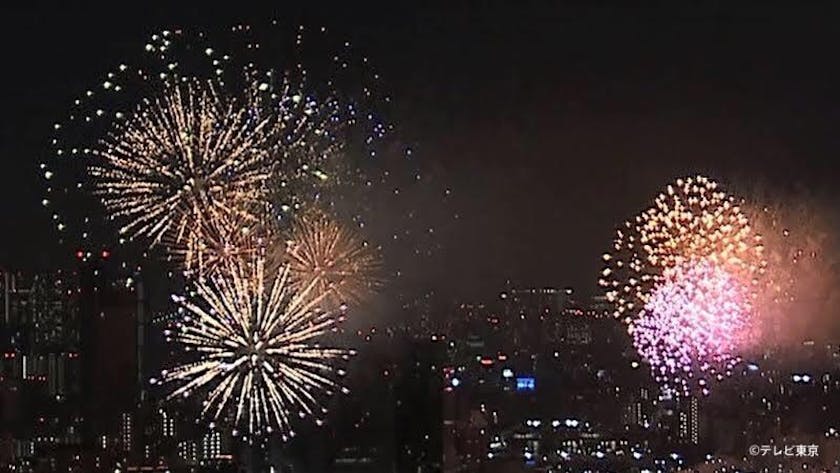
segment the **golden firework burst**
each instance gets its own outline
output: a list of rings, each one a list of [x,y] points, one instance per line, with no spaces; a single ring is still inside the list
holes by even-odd
[[[277,250],[274,259],[281,265],[288,265],[293,286],[299,288],[312,286],[314,294],[323,298],[324,305],[329,308],[335,308],[345,304],[357,304],[362,302],[382,284],[380,273],[381,261],[378,252],[355,232],[318,210],[309,210],[297,217],[286,235],[285,245]]]

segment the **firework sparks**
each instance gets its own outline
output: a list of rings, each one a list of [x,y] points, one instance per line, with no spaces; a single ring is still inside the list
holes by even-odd
[[[319,425],[326,409],[320,406],[318,397],[339,390],[346,392],[334,379],[345,373],[333,364],[349,358],[354,352],[342,349],[321,347],[316,340],[335,327],[338,320],[318,308],[319,298],[308,297],[313,286],[303,287],[299,293],[290,289],[288,268],[284,268],[273,277],[266,277],[264,258],[259,257],[249,262],[228,263],[224,274],[218,273],[196,283],[194,297],[174,297],[183,318],[177,329],[170,336],[199,358],[165,371],[156,383],[177,385],[167,399],[204,395],[201,416],[217,419],[227,412],[227,419],[253,436],[279,432],[284,439],[294,435],[292,424],[294,416],[313,416]]]
[[[763,274],[765,265],[760,237],[752,231],[747,217],[742,211],[735,198],[721,191],[717,183],[700,175],[695,178],[679,179],[656,198],[653,206],[640,214],[617,231],[612,253],[604,254],[605,266],[598,284],[606,289],[606,297],[617,306],[614,315],[629,324],[645,305],[653,289],[661,282],[668,271],[689,261],[706,259],[744,281],[753,282]]]
[[[639,316],[630,327],[635,347],[642,358],[651,366],[656,379],[668,389],[675,388],[687,395],[693,383],[707,395],[709,380],[703,375],[720,379],[731,374],[732,369],[740,360],[736,354],[749,335],[751,326],[751,309],[749,291],[738,280],[708,261],[700,261],[673,268],[663,282],[653,290]]]
[[[176,261],[180,262],[186,274],[205,276],[217,270],[225,268],[228,262],[237,259],[250,259],[256,256],[270,244],[273,233],[271,227],[247,217],[240,212],[227,213],[217,212],[214,218],[202,218],[198,225],[187,229],[186,236],[178,241],[164,241]]]
[[[256,116],[258,96],[251,93],[241,104],[236,100],[222,96],[211,83],[196,82],[168,88],[163,97],[146,101],[125,123],[119,123],[95,154],[101,162],[90,169],[96,183],[96,191],[114,220],[121,221],[120,233],[130,237],[147,236],[157,243],[165,236],[177,242],[183,239],[189,228],[203,226],[205,221],[234,211],[229,202],[238,202],[238,210],[258,206],[264,198],[266,181],[271,177],[270,153],[267,146],[272,138],[272,118]]]
[[[289,232],[285,248],[276,258],[284,264],[288,264],[293,285],[297,288],[313,287],[313,294],[324,299],[324,304],[331,309],[346,303],[358,303],[362,301],[382,283],[378,276],[380,261],[376,252],[354,232],[318,211],[311,210],[299,216],[294,222]]]
[[[431,255],[440,245],[440,232],[449,221],[428,222],[418,209],[450,202],[450,190],[436,187],[435,176],[422,170],[410,146],[400,141],[387,117],[390,100],[372,63],[350,44],[323,30],[272,21],[270,25],[239,25],[227,33],[210,34],[179,29],[152,33],[136,56],[128,57],[75,97],[72,106],[53,124],[51,151],[38,166],[46,190],[41,200],[61,243],[74,249],[107,248],[128,267],[135,267],[139,259],[153,255],[184,263],[190,272],[201,272],[205,257],[213,258],[212,252],[237,245],[217,244],[231,238],[212,236],[228,230],[211,228],[226,220],[234,220],[238,226],[254,228],[252,217],[291,222],[301,212],[313,207],[327,208],[348,221],[365,222],[365,236],[376,242],[389,262],[388,274],[403,282],[426,267],[414,259]],[[228,160],[237,144],[242,144],[242,159]],[[231,166],[216,175],[211,160]],[[194,159],[194,170],[185,162]]]
[[[346,143],[345,129],[358,123],[362,129],[374,118],[355,117],[360,111],[333,98],[338,95],[330,78],[315,83],[298,62],[279,69],[257,66],[263,62],[247,53],[259,50],[250,42],[240,58],[208,44],[205,34],[190,34],[177,30],[152,35],[141,60],[124,63],[107,74],[101,83],[78,97],[65,120],[54,124],[52,160],[39,165],[48,188],[41,204],[51,210],[54,223],[63,240],[110,245],[112,230],[118,230],[120,244],[141,236],[152,246],[162,243],[184,245],[190,229],[205,226],[205,221],[218,219],[215,213],[235,210],[253,213],[255,203],[260,211],[270,202],[281,213],[291,204],[309,201],[324,187],[333,185],[345,168],[338,158]],[[86,212],[92,207],[88,196],[93,194],[104,208],[104,220]],[[229,38],[235,45],[241,38],[241,30]]]
[[[746,348],[758,285],[765,271],[761,239],[753,230],[735,198],[724,193],[715,181],[700,176],[693,178],[679,179],[656,198],[654,204],[618,230],[612,253],[604,254],[606,266],[598,283],[606,290],[607,299],[615,305],[614,316],[627,324],[640,356],[652,366],[656,379],[669,387],[689,390],[689,380],[707,371],[720,380],[738,360],[738,354]],[[700,378],[703,391],[708,392],[707,380]]]

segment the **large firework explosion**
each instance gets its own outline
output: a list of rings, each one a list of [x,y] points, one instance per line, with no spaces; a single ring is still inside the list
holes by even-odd
[[[258,257],[248,261],[228,262],[225,271],[196,282],[194,296],[173,298],[180,308],[181,320],[176,329],[166,333],[195,358],[163,372],[157,384],[174,387],[167,398],[202,397],[201,416],[228,421],[251,437],[279,432],[284,440],[294,435],[293,418],[311,416],[319,425],[326,410],[318,401],[322,396],[345,390],[334,380],[345,373],[333,364],[347,359],[354,353],[348,350],[322,347],[318,340],[337,325],[339,318],[319,308],[320,297],[308,297],[313,285],[296,292],[290,288],[288,268],[283,268],[273,276],[266,276],[265,259]]]
[[[651,363],[655,371],[666,367],[666,373],[681,371],[680,380],[700,376],[694,369],[724,373],[750,338],[736,332],[726,339],[737,343],[724,343],[724,354],[712,335],[750,326],[752,314],[751,305],[766,267],[760,238],[751,227],[737,200],[721,190],[716,182],[702,176],[679,179],[657,196],[652,207],[644,211],[617,231],[612,252],[604,255],[605,266],[598,283],[605,288],[607,299],[615,305],[614,315],[628,325],[631,333],[637,332],[636,343],[642,357]],[[691,311],[715,301],[716,306],[733,309],[724,313],[709,309],[695,313]],[[682,349],[675,345],[692,341]],[[702,277],[711,277],[709,281],[701,282]],[[711,295],[712,290],[722,291]]]
[[[393,125],[381,117],[390,114],[390,99],[382,90],[379,77],[366,57],[358,54],[349,42],[337,41],[324,29],[306,29],[274,22],[262,27],[234,26],[228,34],[207,35],[172,29],[151,36],[140,57],[122,62],[77,99],[67,115],[56,123],[51,152],[40,166],[47,187],[42,203],[48,209],[60,240],[74,252],[106,249],[132,268],[158,251],[172,260],[185,262],[194,249],[218,247],[211,233],[204,244],[198,240],[203,229],[217,227],[216,222],[264,212],[263,219],[281,230],[289,228],[297,213],[313,207],[326,209],[382,246],[390,281],[421,267],[416,258],[429,256],[439,245],[439,231],[451,215],[433,220],[418,209],[442,209],[451,192],[421,171],[410,146],[397,140]],[[228,189],[217,185],[220,178],[240,184]],[[219,209],[228,209],[240,215],[213,215]],[[224,157],[240,151],[242,160]],[[136,236],[139,244],[125,244]]]
[[[156,243],[166,236],[174,244],[179,245],[187,233],[213,220],[261,206],[266,194],[266,185],[272,174],[271,147],[279,135],[278,119],[270,113],[261,113],[260,97],[256,88],[239,100],[222,96],[212,83],[195,82],[166,88],[163,97],[145,101],[126,121],[116,123],[114,129],[93,153],[98,158],[91,169],[96,194],[100,196],[109,215],[120,224],[119,232],[130,237],[146,236]]]
[[[325,307],[334,309],[345,304],[356,305],[372,294],[382,283],[380,272],[381,264],[378,251],[359,237],[355,231],[341,224],[320,211],[312,209],[297,216],[286,235],[286,244],[275,253],[274,258],[279,267],[288,266],[293,286],[297,289],[312,287],[313,294],[323,298]]]
[[[188,229],[200,228],[219,211],[248,213],[271,208],[278,217],[311,200],[340,180],[349,184],[357,178],[345,170],[353,167],[343,161],[347,142],[360,142],[364,154],[375,153],[378,139],[384,135],[386,127],[357,101],[338,91],[334,77],[349,61],[341,51],[327,55],[330,67],[319,80],[312,80],[299,57],[304,32],[297,30],[280,57],[288,59],[279,67],[272,63],[274,50],[258,58],[260,48],[248,27],[235,27],[226,43],[235,54],[215,48],[203,34],[191,34],[178,30],[152,35],[140,60],[123,63],[106,75],[100,85],[82,94],[63,121],[55,124],[52,155],[40,165],[48,191],[42,202],[50,211],[61,240],[79,247],[110,247],[143,236],[139,250],[165,241],[164,251],[183,244]],[[351,138],[358,133],[366,139]]]
[[[606,291],[607,298],[617,306],[614,315],[629,324],[644,306],[652,289],[662,281],[668,271],[688,261],[707,259],[745,281],[751,282],[759,278],[764,269],[760,239],[753,231],[737,200],[720,190],[717,183],[702,176],[679,179],[656,197],[654,205],[623,225],[616,233],[612,252],[604,255],[605,267],[598,282]]]

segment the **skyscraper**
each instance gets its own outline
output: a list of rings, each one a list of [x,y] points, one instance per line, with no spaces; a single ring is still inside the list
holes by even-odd
[[[69,452],[78,446],[77,412],[78,388],[78,328],[76,324],[78,312],[75,298],[77,287],[72,276],[61,272],[30,274],[4,271],[0,277],[3,316],[0,321],[0,346],[3,356],[0,366],[0,408],[2,412],[2,434],[6,447],[1,462],[6,464],[28,462],[30,457],[37,453],[41,461],[51,465],[65,465],[72,456]],[[39,419],[34,425],[30,419]]]
[[[80,341],[81,377],[83,392],[82,412],[85,423],[84,432],[85,445],[93,446],[98,435],[102,433],[119,434],[124,423],[123,414],[133,412],[137,403],[138,365],[138,333],[138,316],[142,302],[132,279],[119,277],[115,267],[105,257],[83,261],[79,270],[81,282],[79,299],[81,336]]]
[[[395,441],[396,471],[408,471],[422,473],[441,471],[443,459],[442,441],[443,429],[442,399],[443,387],[442,364],[444,360],[444,344],[430,341],[416,341],[407,349],[398,366],[400,371],[394,383],[394,437]]]
[[[700,421],[699,416],[700,412],[698,399],[693,396],[689,398],[680,400],[678,412],[678,437],[681,442],[692,445],[698,445],[700,442]]]

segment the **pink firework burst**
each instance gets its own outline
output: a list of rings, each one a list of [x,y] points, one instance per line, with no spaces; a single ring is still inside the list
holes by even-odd
[[[669,391],[676,394],[689,394],[693,388],[698,388],[705,394],[709,394],[709,383],[711,379],[721,380],[732,373],[732,369],[740,360],[739,355],[751,337],[751,322],[752,306],[749,288],[741,281],[707,258],[673,267],[663,274],[663,279],[651,292],[644,308],[629,329],[638,353],[650,366],[656,379]]]

